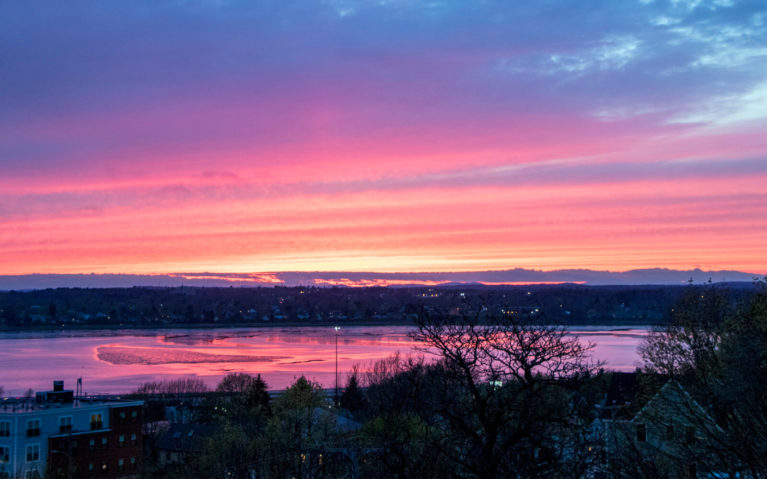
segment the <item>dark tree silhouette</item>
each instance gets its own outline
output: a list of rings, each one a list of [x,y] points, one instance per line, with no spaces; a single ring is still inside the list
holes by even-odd
[[[764,393],[767,388],[767,290],[764,283],[759,283],[756,292],[746,304],[735,307],[726,292],[711,285],[691,286],[675,308],[672,322],[668,327],[655,330],[641,348],[646,370],[678,381],[690,394],[690,398],[667,407],[674,412],[676,419],[690,426],[699,439],[694,446],[680,450],[678,460],[697,464],[699,470],[715,472],[722,477],[764,477],[767,473],[767,457],[763,454],[767,447],[767,399]]]
[[[359,384],[358,373],[356,369],[354,369],[348,379],[347,384],[340,398],[340,404],[342,408],[352,412],[360,410],[365,407],[365,398],[362,392]]]
[[[241,393],[248,389],[254,380],[253,376],[246,373],[236,372],[227,374],[219,383],[216,388],[216,392],[237,393]]]
[[[544,324],[540,319],[531,315],[509,314],[498,316],[463,316],[459,318],[422,314],[413,337],[425,345],[425,350],[436,355],[440,364],[440,380],[434,383],[444,389],[435,395],[434,410],[444,432],[435,445],[437,451],[458,470],[479,478],[548,475],[571,467],[575,462],[569,442],[579,440],[581,431],[572,429],[574,417],[570,387],[592,373],[596,366],[589,361],[590,344],[584,344],[561,328]]]

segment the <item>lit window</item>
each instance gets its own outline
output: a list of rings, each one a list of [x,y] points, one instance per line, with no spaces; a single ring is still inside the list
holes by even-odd
[[[90,419],[91,425],[91,429],[101,429],[102,427],[102,414],[92,414]]]

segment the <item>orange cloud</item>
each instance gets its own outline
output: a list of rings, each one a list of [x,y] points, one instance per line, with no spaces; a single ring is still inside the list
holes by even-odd
[[[278,284],[285,283],[282,279],[278,278],[275,274],[269,273],[234,274],[225,275],[213,274],[196,274],[174,273],[169,273],[167,276],[189,280],[218,280],[236,283],[255,283]]]
[[[450,281],[426,280],[420,280],[416,279],[410,280],[382,279],[370,279],[354,280],[346,278],[331,279],[316,278],[313,280],[316,285],[335,286],[358,287],[376,287],[399,286],[405,286],[409,285],[418,286],[437,286],[450,283]]]

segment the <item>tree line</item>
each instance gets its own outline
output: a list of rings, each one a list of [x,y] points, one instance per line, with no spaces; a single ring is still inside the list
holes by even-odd
[[[594,287],[578,285],[491,286],[428,288],[327,288],[305,287],[243,288],[116,288],[108,289],[62,288],[19,292],[13,291],[0,292],[0,327],[25,328],[40,326],[152,326],[207,324],[257,324],[280,323],[319,324],[352,322],[363,323],[412,324],[422,310],[458,318],[471,312],[472,308],[485,308],[493,314],[538,314],[557,324],[664,324],[670,320],[674,305],[685,289],[680,286],[616,286]],[[740,301],[754,293],[751,285],[738,284],[729,291],[732,301]]]

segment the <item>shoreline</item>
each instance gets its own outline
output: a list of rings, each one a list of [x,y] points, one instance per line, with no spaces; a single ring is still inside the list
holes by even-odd
[[[125,330],[129,331],[140,330],[152,331],[173,330],[187,330],[191,331],[221,329],[264,329],[287,328],[333,328],[334,326],[347,327],[416,327],[414,322],[394,322],[388,321],[378,322],[356,321],[345,321],[340,323],[327,323],[323,324],[302,322],[289,322],[262,324],[256,323],[252,324],[234,323],[202,323],[198,324],[172,323],[160,325],[143,325],[127,324],[105,325],[43,325],[32,327],[10,327],[4,326],[0,328],[0,334],[7,333],[17,333],[86,331],[114,331]],[[648,322],[625,322],[605,323],[594,321],[581,321],[565,324],[548,324],[546,325],[559,326],[568,329],[580,327],[589,327],[610,328],[615,330],[628,329],[639,327],[650,328],[663,325],[648,324]]]

